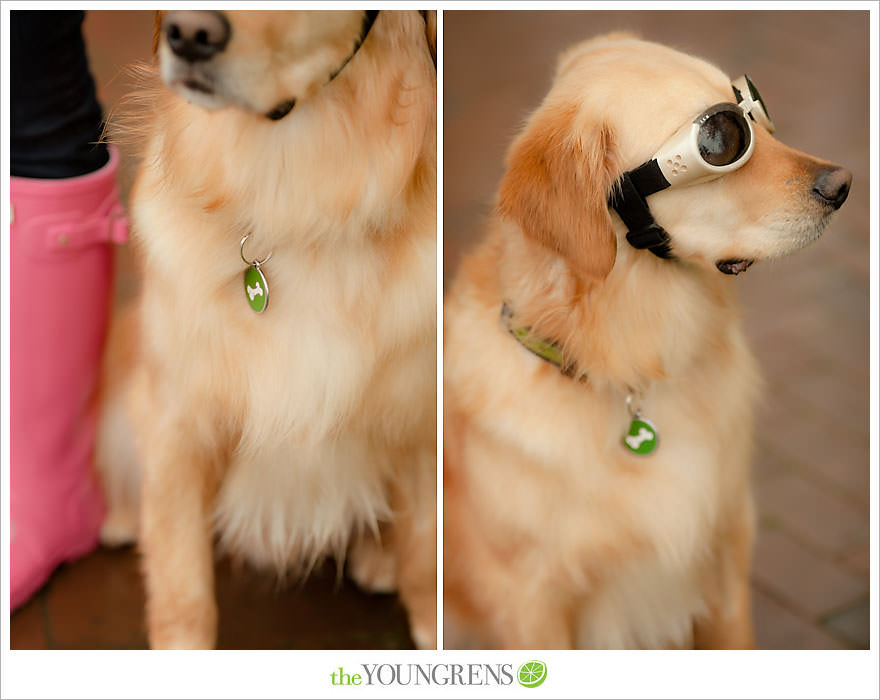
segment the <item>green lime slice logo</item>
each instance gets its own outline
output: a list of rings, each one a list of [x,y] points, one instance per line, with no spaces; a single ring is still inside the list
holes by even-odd
[[[540,661],[528,661],[520,666],[518,670],[518,681],[523,687],[530,688],[534,688],[539,686],[545,681],[547,674],[546,664]]]

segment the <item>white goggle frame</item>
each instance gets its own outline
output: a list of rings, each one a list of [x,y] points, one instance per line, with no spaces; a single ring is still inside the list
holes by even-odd
[[[732,83],[738,104],[722,103],[711,107],[683,126],[664,143],[652,158],[656,161],[661,172],[671,186],[684,186],[708,181],[720,177],[741,167],[750,159],[754,149],[754,134],[753,121],[759,124],[772,133],[775,129],[761,98],[748,76],[743,75]],[[748,131],[748,144],[744,152],[729,164],[718,166],[707,162],[700,153],[698,143],[698,136],[705,119],[726,107],[732,110],[737,109],[741,112]]]

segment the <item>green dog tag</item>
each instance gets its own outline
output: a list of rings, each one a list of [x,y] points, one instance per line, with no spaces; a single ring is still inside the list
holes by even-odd
[[[244,275],[244,283],[245,291],[249,305],[256,313],[262,313],[268,307],[269,290],[266,278],[258,265],[253,265],[247,269]]]
[[[628,432],[623,438],[624,446],[632,452],[641,455],[647,455],[652,453],[656,449],[659,438],[655,426],[649,421],[637,415],[633,418]]]

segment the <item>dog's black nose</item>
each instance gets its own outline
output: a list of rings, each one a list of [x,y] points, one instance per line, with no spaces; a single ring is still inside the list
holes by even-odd
[[[844,203],[848,195],[852,179],[852,174],[844,168],[835,167],[824,170],[820,173],[814,182],[813,195],[824,204],[831,206],[836,210]]]
[[[175,55],[189,62],[206,61],[225,49],[230,37],[230,26],[223,13],[215,11],[171,11],[166,14],[163,23],[163,29],[169,46]]]

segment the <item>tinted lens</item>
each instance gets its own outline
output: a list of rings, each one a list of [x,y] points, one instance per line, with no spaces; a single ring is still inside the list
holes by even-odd
[[[709,164],[715,166],[724,166],[733,163],[745,153],[750,143],[750,132],[739,109],[731,106],[718,109],[714,108],[705,114],[700,124],[697,138],[700,155]]]

